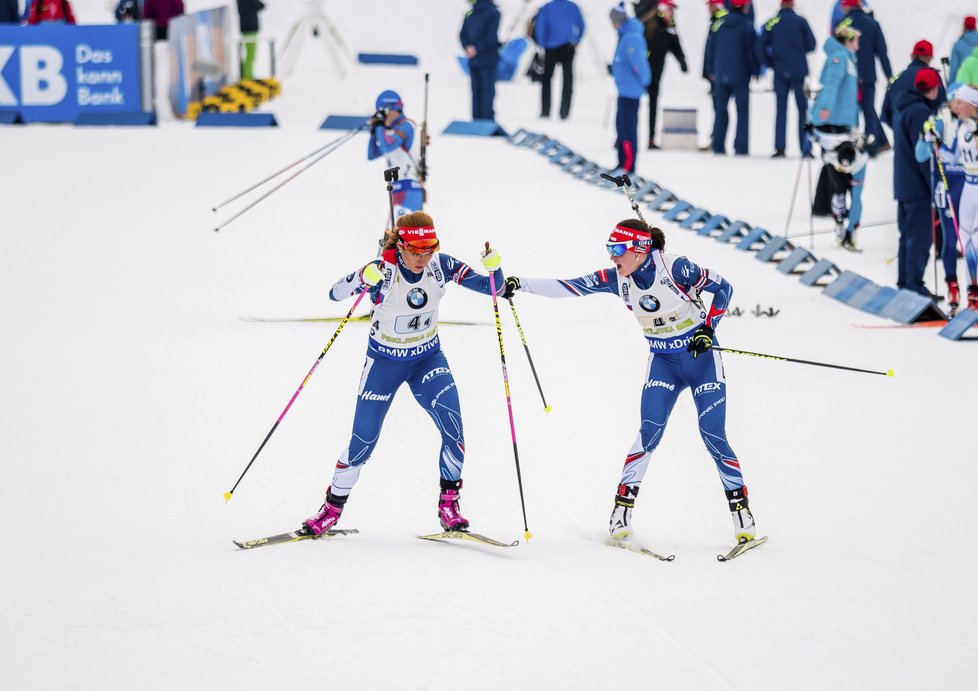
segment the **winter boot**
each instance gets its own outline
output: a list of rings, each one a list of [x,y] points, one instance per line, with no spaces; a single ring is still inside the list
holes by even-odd
[[[330,488],[327,494],[326,500],[317,514],[304,521],[304,526],[308,528],[313,534],[320,535],[334,527],[340,518],[348,496],[334,496]]]
[[[968,289],[967,308],[970,310],[974,310],[978,311],[978,284],[971,284]]]
[[[631,522],[631,513],[639,490],[638,486],[630,487],[622,484],[618,487],[618,492],[615,497],[615,505],[610,518],[609,529],[611,537],[615,540],[626,540],[632,535]]]
[[[960,305],[960,289],[957,280],[953,278],[948,278],[947,281],[948,298],[949,316],[955,316]]]
[[[440,484],[441,490],[438,505],[438,515],[442,528],[446,531],[466,531],[469,527],[469,521],[460,514],[459,503],[460,490],[462,485],[462,480],[454,481],[441,479]]]
[[[725,491],[731,513],[735,535],[735,539],[739,542],[753,540],[756,535],[754,520],[748,504],[747,487],[741,487],[740,489]]]

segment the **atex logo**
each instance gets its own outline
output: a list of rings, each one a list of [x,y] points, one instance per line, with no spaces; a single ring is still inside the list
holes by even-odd
[[[360,397],[361,400],[370,401],[383,401],[385,402],[390,400],[393,394],[389,394],[383,395],[376,394],[371,391],[367,391],[362,393]]]
[[[422,383],[428,382],[435,377],[441,375],[445,375],[450,374],[450,370],[446,367],[438,367],[431,370],[424,375],[422,379]]]
[[[646,383],[645,389],[651,389],[649,388],[659,387],[667,389],[670,391],[675,391],[675,384],[668,383],[660,380],[654,380]]]
[[[702,385],[696,388],[693,393],[694,396],[697,396],[703,393],[711,391],[716,391],[721,388],[721,384],[717,382],[711,382]]]

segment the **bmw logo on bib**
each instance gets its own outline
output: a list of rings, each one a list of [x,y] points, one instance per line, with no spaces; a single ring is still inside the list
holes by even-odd
[[[412,309],[421,309],[428,303],[428,297],[425,291],[420,288],[413,288],[407,295],[407,302]]]
[[[660,309],[660,303],[653,295],[643,295],[640,299],[639,304],[642,309],[647,312],[654,312]]]

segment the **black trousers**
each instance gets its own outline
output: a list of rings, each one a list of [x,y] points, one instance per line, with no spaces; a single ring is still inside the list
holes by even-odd
[[[563,82],[561,95],[560,112],[560,117],[565,120],[569,114],[573,92],[573,62],[575,54],[575,46],[569,43],[558,47],[545,49],[544,64],[544,71],[541,82],[542,86],[541,116],[549,117],[551,108],[551,83],[557,63],[561,66]]]

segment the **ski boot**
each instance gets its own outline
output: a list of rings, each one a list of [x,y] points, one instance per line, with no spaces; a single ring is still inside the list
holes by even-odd
[[[615,497],[615,505],[609,521],[609,531],[613,540],[626,540],[632,535],[631,520],[631,513],[634,507],[635,499],[640,488],[636,486],[630,487],[622,484],[618,487],[618,492]]]
[[[333,495],[331,489],[327,493],[325,502],[317,514],[303,522],[304,529],[308,529],[312,533],[316,535],[320,535],[334,527],[340,518],[348,496],[339,496]]]
[[[457,531],[466,531],[469,527],[469,521],[460,514],[459,503],[460,490],[462,485],[462,480],[453,481],[441,479],[440,484],[441,490],[438,505],[438,516],[442,527],[446,532]]]
[[[952,278],[948,278],[947,281],[949,316],[952,318],[956,315],[960,305],[960,289],[957,280]]]
[[[729,505],[735,533],[735,539],[739,542],[752,540],[757,536],[753,517],[749,507],[746,486],[739,489],[725,491]]]
[[[967,302],[967,309],[978,311],[978,284],[973,284],[968,287]]]

